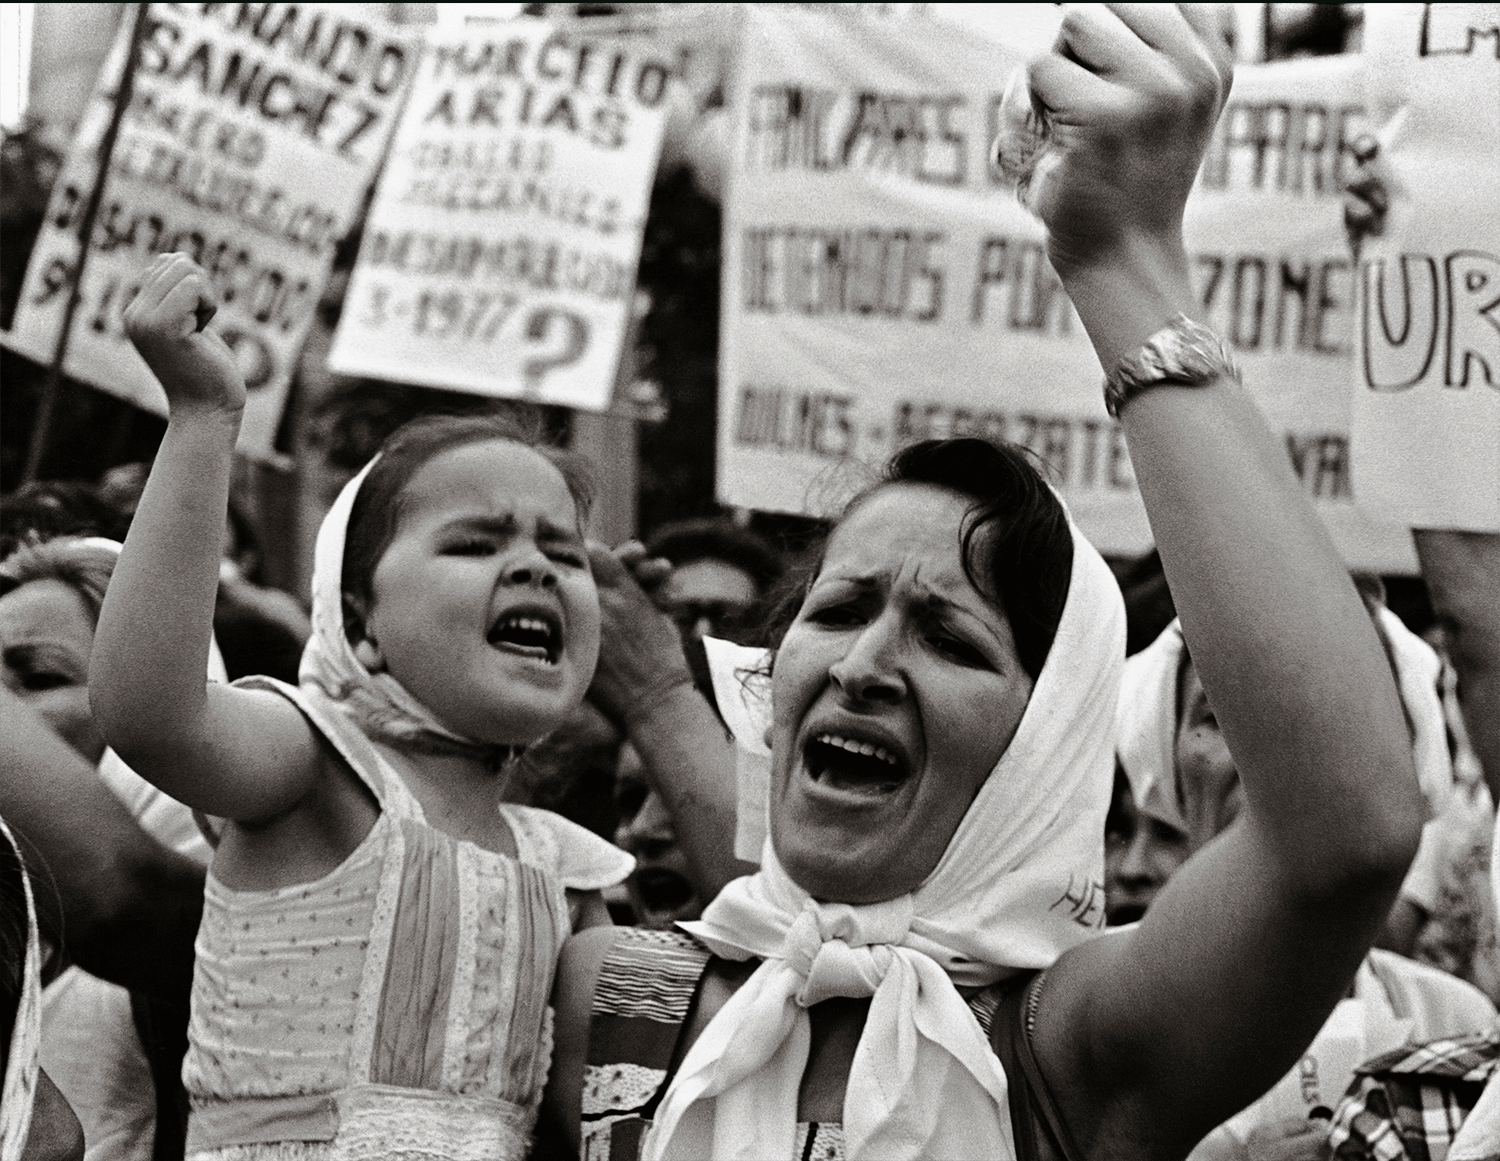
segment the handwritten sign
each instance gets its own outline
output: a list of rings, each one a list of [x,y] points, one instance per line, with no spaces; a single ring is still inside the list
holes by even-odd
[[[1416,572],[1415,551],[1406,525],[1379,521],[1355,503],[1349,376],[1354,354],[1355,269],[1343,225],[1342,190],[1353,165],[1351,143],[1366,130],[1363,61],[1353,55],[1239,67],[1187,209],[1184,230],[1204,319],[1226,339],[1243,372],[1245,384],[1274,431],[1280,434],[1292,465],[1349,565],[1389,573]]]
[[[631,304],[647,206],[665,119],[672,64],[654,58],[644,46],[590,37],[525,18],[429,45],[373,205],[329,364],[338,371],[596,410],[608,406]]]
[[[1359,346],[1354,407],[1355,493],[1362,506],[1420,527],[1500,531],[1500,4],[1369,5],[1365,35],[1370,103],[1393,182],[1389,220],[1383,237],[1367,241],[1362,261]]]
[[[1137,554],[1152,542],[1122,434],[1103,409],[1098,360],[1044,253],[1044,231],[986,165],[1001,93],[1012,71],[1040,49],[1033,43],[1007,44],[934,19],[901,20],[751,8],[733,103],[736,124],[726,211],[719,434],[719,493],[726,503],[779,511],[826,514],[869,476],[849,466],[878,464],[905,442],[964,433],[1007,439],[1037,454],[1090,539],[1106,553]],[[1372,523],[1351,502],[1348,385],[1354,293],[1338,191],[1364,102],[1356,62],[1319,60],[1241,69],[1188,210],[1187,237],[1206,317],[1227,339],[1310,495],[1350,564],[1387,571],[1416,571],[1407,530]]]
[[[343,5],[270,4],[251,5],[150,5],[131,101],[112,154],[65,364],[68,375],[163,415],[166,395],[124,335],[121,316],[153,254],[184,250],[207,269],[223,303],[213,324],[238,357],[250,393],[240,439],[242,450],[268,453],[297,358],[328,275],[337,242],[349,230],[381,157],[417,55],[409,43]],[[7,345],[39,363],[51,361],[79,250],[82,211],[97,174],[98,154],[126,58],[131,29],[127,19],[81,123],[72,151],[54,187],[46,222],[35,246]]]

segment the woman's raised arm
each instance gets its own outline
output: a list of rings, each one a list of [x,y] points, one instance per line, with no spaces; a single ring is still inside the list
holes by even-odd
[[[193,945],[201,913],[204,872],[197,864],[158,845],[139,827],[90,766],[20,698],[0,686],[0,796],[6,820],[21,843],[35,887],[42,934],[62,945],[72,960],[98,977],[180,1003],[187,995],[193,967]]]
[[[1129,1142],[1129,1155],[1181,1157],[1202,1134],[1257,1096],[1285,1072],[1341,997],[1397,891],[1420,833],[1420,806],[1399,699],[1377,636],[1340,559],[1256,406],[1231,375],[1197,374],[1202,386],[1150,385],[1125,402],[1120,415],[1155,538],[1192,654],[1245,786],[1248,805],[1238,822],[1176,875],[1135,931],[1096,940],[1064,956],[1049,973],[1037,1021],[1036,1051],[1085,1156],[1106,1142]],[[1034,204],[1049,227],[1049,254],[1107,370],[1117,367],[1178,316],[1197,312],[1181,232],[1182,209],[1230,83],[1231,55],[1213,9],[1134,4],[1070,7],[1056,52],[1031,67],[1032,94],[1052,121],[1057,162],[1034,189]],[[1173,345],[1193,337],[1191,325],[1164,333],[1159,343],[1166,365],[1213,363]]]
[[[734,749],[712,707],[694,686],[675,626],[654,605],[632,575],[631,566],[638,565],[642,551],[637,544],[630,551],[593,548],[591,558],[599,588],[604,627],[599,663],[589,698],[620,726],[640,753],[651,780],[668,807],[679,843],[686,854],[695,890],[704,903],[710,902],[729,881],[756,868],[735,858],[736,790],[734,779]]]
[[[125,313],[127,332],[168,393],[169,424],[104,601],[91,659],[89,698],[102,733],[127,762],[168,794],[207,813],[244,821],[264,820],[282,813],[313,789],[319,754],[310,729],[292,705],[275,696],[206,683],[205,676],[227,509],[230,469],[245,396],[245,383],[224,340],[203,326],[216,301],[203,271],[183,255],[160,255],[144,274],[140,291]]]

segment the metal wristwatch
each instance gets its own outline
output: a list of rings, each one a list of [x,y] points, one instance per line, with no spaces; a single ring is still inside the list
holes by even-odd
[[[1204,386],[1227,377],[1239,381],[1239,372],[1222,340],[1213,330],[1179,313],[1156,332],[1134,353],[1123,358],[1104,380],[1104,402],[1110,415],[1116,419],[1126,402],[1147,389],[1162,385],[1189,387]]]

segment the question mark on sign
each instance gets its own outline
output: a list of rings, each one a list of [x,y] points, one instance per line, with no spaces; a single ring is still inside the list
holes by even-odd
[[[553,369],[570,365],[578,360],[587,348],[589,336],[589,328],[586,320],[570,312],[545,307],[534,310],[527,320],[525,332],[528,339],[540,342],[553,330],[553,319],[558,320],[565,328],[566,341],[560,353],[527,359],[522,366],[527,395],[539,395],[543,378]]]

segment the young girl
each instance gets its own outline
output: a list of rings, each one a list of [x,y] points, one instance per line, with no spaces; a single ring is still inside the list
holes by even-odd
[[[312,640],[303,659],[300,689],[256,677],[232,687],[203,681],[232,455],[246,388],[228,346],[203,324],[215,307],[206,274],[183,255],[159,256],[125,315],[129,335],[168,393],[170,422],[102,611],[90,675],[93,704],[102,732],[125,760],[175,798],[227,821],[207,882],[184,1080],[193,1101],[189,1156],[519,1158],[526,1154],[551,1053],[550,989],[558,950],[570,930],[608,919],[597,890],[625,878],[632,860],[587,832],[545,812],[500,804],[500,766],[512,752],[550,732],[582,700],[596,668],[601,612],[581,527],[588,497],[571,460],[526,444],[493,419],[440,419],[407,426],[343,492],[325,520],[316,545]]]

